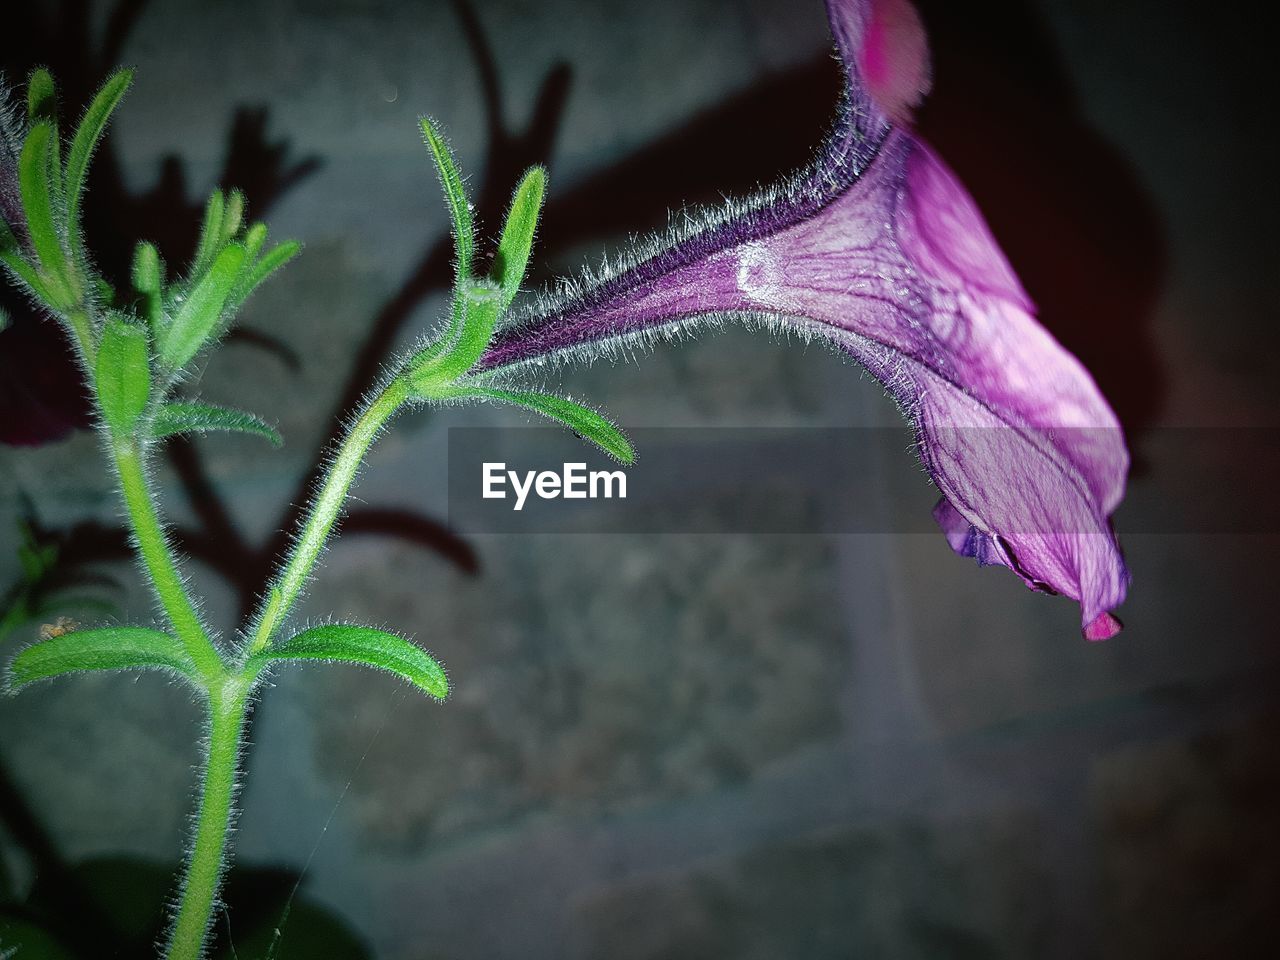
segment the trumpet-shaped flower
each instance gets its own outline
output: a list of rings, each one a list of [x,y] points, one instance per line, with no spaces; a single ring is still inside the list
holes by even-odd
[[[1085,369],[1036,321],[1032,304],[973,201],[948,167],[911,128],[911,112],[929,84],[927,43],[909,0],[828,0],[828,15],[848,83],[835,131],[814,166],[779,186],[710,214],[645,248],[625,265],[531,307],[496,338],[478,366],[493,376],[537,361],[586,354],[711,317],[767,321],[826,338],[860,362],[881,382],[915,428],[921,461],[942,495],[934,514],[955,552],[1012,569],[1031,589],[1061,593],[1079,601],[1086,638],[1109,638],[1121,627],[1111,611],[1124,600],[1129,577],[1108,520],[1123,496],[1129,458],[1117,420]]]

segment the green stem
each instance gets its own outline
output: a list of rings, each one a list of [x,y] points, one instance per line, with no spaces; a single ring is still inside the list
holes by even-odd
[[[225,675],[225,668],[220,655],[205,631],[186,589],[156,511],[154,499],[149,487],[139,447],[135,440],[112,442],[112,448],[123,495],[140,554],[146,566],[157,596],[176,633],[199,670],[206,679],[213,682]]]
[[[292,547],[291,553],[271,586],[249,634],[253,638],[246,653],[251,656],[265,648],[307,581],[340,513],[366,453],[382,428],[409,396],[409,384],[401,377],[395,377],[368,405],[348,431],[311,506],[306,520]]]
[[[203,955],[206,937],[210,926],[213,906],[226,863],[226,849],[233,808],[242,738],[252,682],[241,675],[210,691],[209,705],[210,722],[202,792],[196,823],[196,829],[167,953],[168,960],[199,960]]]
[[[91,370],[96,358],[96,348],[93,336],[93,322],[88,312],[82,307],[75,307],[68,313],[67,318],[84,359],[86,366]]]

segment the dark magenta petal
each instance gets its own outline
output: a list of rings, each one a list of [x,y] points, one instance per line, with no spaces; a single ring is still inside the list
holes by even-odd
[[[867,91],[886,115],[898,122],[909,122],[914,110],[928,90],[931,80],[927,37],[917,12],[909,0],[872,0],[864,33],[865,39],[857,48],[856,62]]]
[[[915,427],[921,460],[945,498],[935,514],[955,552],[1013,570],[1031,589],[1064,594],[1081,602],[1082,629],[1092,640],[1120,629],[1108,612],[1124,600],[1129,578],[1108,520],[1123,495],[1129,460],[1118,423],[1086,371],[1033,317],[1034,308],[969,195],[949,169],[909,128],[892,123],[927,75],[927,58],[902,15],[902,1],[830,0],[827,9],[850,84],[838,127],[818,165],[784,185],[722,211],[652,249],[624,268],[540,306],[499,336],[481,364],[492,371],[551,358],[597,353],[606,346],[706,316],[781,318],[794,326],[829,338],[878,377]],[[875,83],[862,84],[860,75],[874,72]]]
[[[1120,632],[1122,625],[1118,618],[1109,613],[1102,613],[1084,628],[1084,637],[1091,641],[1100,641],[1110,639]]]

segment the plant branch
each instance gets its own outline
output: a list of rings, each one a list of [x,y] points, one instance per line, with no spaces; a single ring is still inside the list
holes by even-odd
[[[392,380],[366,405],[363,412],[350,427],[319,488],[289,555],[264,599],[254,625],[247,634],[253,638],[246,653],[252,655],[265,649],[306,583],[340,513],[366,453],[382,428],[411,394],[409,386],[402,376]]]
[[[223,676],[225,669],[221,656],[206,632],[187,590],[156,511],[154,497],[147,479],[138,442],[133,440],[111,442],[110,447],[139,553],[148,571],[155,593],[177,635],[203,676],[211,682]]]

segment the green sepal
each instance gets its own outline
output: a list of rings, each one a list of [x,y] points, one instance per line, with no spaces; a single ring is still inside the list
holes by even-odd
[[[111,116],[132,83],[133,70],[123,69],[116,72],[107,80],[88,107],[73,137],[66,164],[65,191],[69,223],[74,243],[78,245],[79,211],[90,162]]]
[[[57,226],[54,209],[58,178],[53,152],[57,133],[49,122],[40,122],[31,127],[24,142],[19,162],[19,184],[31,244],[43,275],[45,297],[55,310],[65,310],[74,302],[67,274],[67,256]]]
[[[198,675],[197,668],[179,640],[161,631],[135,627],[109,627],[72,632],[39,641],[23,649],[10,662],[7,673],[7,691],[12,693],[34,682],[76,672],[127,669],[157,669],[179,674],[194,680]]]
[[[464,319],[455,340],[446,347],[446,341],[435,343],[421,351],[410,360],[407,369],[407,378],[412,390],[420,396],[432,398],[450,390],[454,381],[468,371],[482,355],[492,336],[502,309],[502,293],[495,283],[484,280],[473,280],[468,282],[461,298]]]
[[[138,419],[145,410],[150,397],[151,381],[147,335],[142,328],[126,321],[117,315],[110,315],[104,326],[95,365],[95,384],[101,409],[108,426],[117,437],[130,437]]]
[[[214,190],[207,202],[196,252],[189,274],[193,278],[202,275],[215,258],[222,243],[221,233],[224,217],[224,196],[221,190]]]
[[[302,631],[284,643],[262,650],[249,658],[245,670],[252,675],[274,662],[296,660],[315,660],[352,663],[390,672],[406,680],[434,698],[444,700],[448,694],[448,680],[441,665],[421,648],[402,637],[376,629],[349,625],[327,625]]]
[[[538,413],[562,423],[578,434],[594,443],[605,452],[627,466],[635,462],[634,448],[619,428],[601,414],[574,401],[557,396],[528,391],[516,391],[468,385],[459,385],[442,395],[443,398],[477,397],[512,404]]]
[[[56,123],[57,112],[56,97],[56,84],[50,72],[43,66],[32,71],[27,84],[27,112],[29,120],[33,123],[44,121]]]
[[[506,309],[517,294],[526,273],[545,192],[546,178],[545,169],[536,166],[529,169],[514,193],[512,201],[503,229],[493,268],[493,278],[502,291],[502,310]]]
[[[158,352],[163,363],[171,370],[181,369],[191,360],[211,336],[217,332],[228,298],[244,264],[245,250],[241,245],[234,243],[226,246],[217,256],[209,270],[193,286],[171,320],[159,334]]]
[[[283,441],[278,431],[265,421],[251,413],[213,405],[181,402],[170,402],[159,406],[151,423],[149,434],[153,440],[185,433],[201,433],[215,431],[247,433],[266,438],[273,446],[280,447]]]

